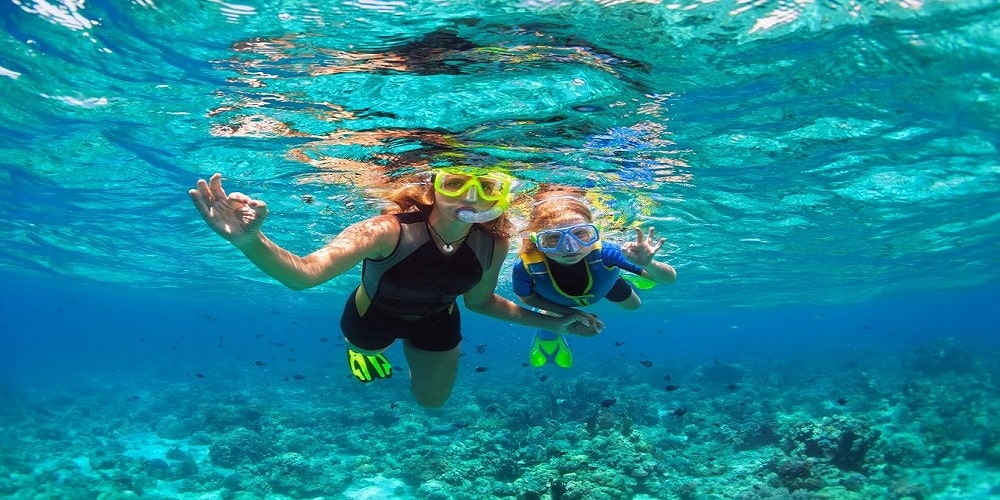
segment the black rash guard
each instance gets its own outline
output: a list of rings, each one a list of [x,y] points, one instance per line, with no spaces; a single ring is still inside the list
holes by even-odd
[[[466,241],[451,254],[444,253],[432,239],[428,229],[427,214],[420,212],[408,212],[395,215],[400,224],[400,236],[395,249],[389,256],[379,260],[365,259],[362,272],[362,282],[372,302],[380,311],[399,316],[429,316],[450,308],[458,296],[466,292],[479,283],[493,256],[494,238],[477,225],[473,225]]]
[[[355,301],[356,292],[350,294],[344,309],[340,324],[346,339],[353,345],[365,350],[378,351],[386,348],[397,339],[406,339],[413,347],[429,351],[446,351],[456,348],[462,340],[460,310],[453,306],[456,298],[476,285],[491,262],[494,248],[494,239],[478,226],[474,226],[465,242],[451,254],[444,254],[432,240],[428,231],[426,214],[411,212],[396,215],[400,225],[400,238],[394,251],[384,259],[363,261],[362,281],[371,298],[371,304],[363,317],[359,315]]]

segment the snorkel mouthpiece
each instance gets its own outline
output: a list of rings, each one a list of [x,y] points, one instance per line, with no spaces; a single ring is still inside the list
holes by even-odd
[[[488,210],[480,212],[470,208],[464,207],[457,211],[457,218],[463,222],[470,223],[485,223],[496,219],[502,215],[505,209],[498,203]]]

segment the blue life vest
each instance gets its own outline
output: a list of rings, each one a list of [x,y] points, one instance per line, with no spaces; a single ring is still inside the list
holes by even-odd
[[[569,307],[577,307],[590,305],[602,299],[612,289],[619,277],[620,270],[618,266],[623,264],[629,270],[635,272],[642,272],[638,267],[626,261],[611,267],[605,265],[602,246],[602,242],[582,260],[586,263],[587,281],[583,294],[577,295],[572,295],[565,292],[554,282],[548,261],[540,251],[534,249],[522,251],[520,255],[520,263],[531,277],[534,293],[552,302]],[[612,243],[610,250],[617,249]]]

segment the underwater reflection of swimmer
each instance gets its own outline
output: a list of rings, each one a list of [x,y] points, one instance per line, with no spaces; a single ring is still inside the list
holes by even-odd
[[[305,177],[302,181],[317,181],[325,183],[349,184],[367,187],[384,186],[398,176],[428,168],[433,165],[450,164],[478,165],[491,162],[485,155],[476,155],[455,135],[435,130],[421,129],[398,129],[387,128],[367,130],[339,130],[320,139],[290,150],[287,157],[313,166],[321,172]],[[363,148],[363,155],[358,154],[358,148]]]
[[[474,28],[482,32],[489,32],[504,42],[488,45],[480,44],[463,36],[454,28],[440,28],[414,39],[399,43],[387,43],[384,47],[367,50],[345,50],[312,45],[318,38],[311,35],[291,35],[269,38],[257,38],[233,44],[233,49],[239,52],[264,56],[263,60],[234,60],[235,67],[256,81],[264,70],[276,75],[307,69],[309,75],[316,76],[364,72],[374,74],[404,73],[424,76],[470,74],[478,72],[496,72],[496,65],[508,66],[556,63],[580,64],[615,74],[631,84],[640,84],[635,80],[625,77],[616,69],[621,67],[648,72],[648,65],[619,56],[578,37],[560,35],[558,27],[538,24],[530,28],[493,25]],[[285,68],[274,63],[284,60],[292,61]]]
[[[375,73],[402,72],[420,75],[455,74],[462,74],[462,64],[470,61],[460,56],[464,53],[478,48],[478,45],[460,37],[454,31],[440,29],[427,34],[416,40],[400,45],[387,48],[384,52],[372,52],[324,51],[325,55],[332,56],[337,64],[311,68],[310,74],[315,76],[353,72],[366,72]]]

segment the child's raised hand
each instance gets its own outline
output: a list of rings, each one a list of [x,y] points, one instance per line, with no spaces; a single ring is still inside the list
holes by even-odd
[[[635,228],[636,236],[636,241],[625,243],[621,248],[622,252],[629,260],[637,265],[642,266],[648,265],[653,262],[653,257],[656,253],[665,243],[665,238],[656,239],[655,234],[655,229],[651,226],[648,230],[648,235],[644,234],[641,228]]]

